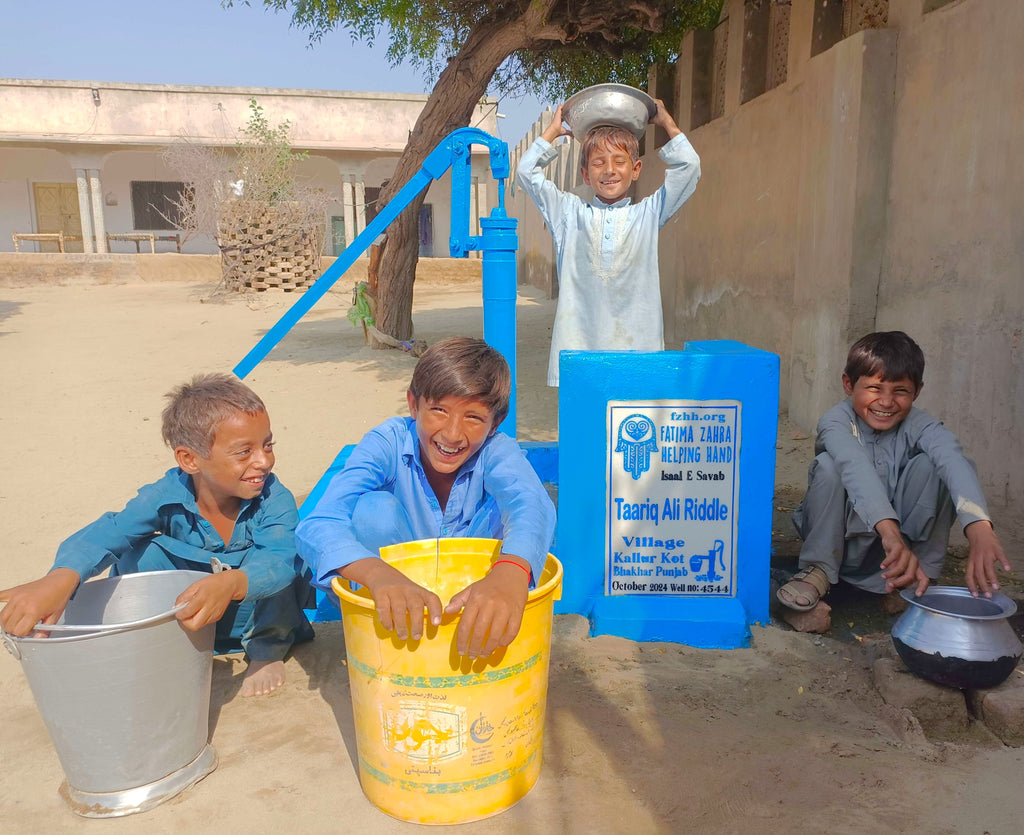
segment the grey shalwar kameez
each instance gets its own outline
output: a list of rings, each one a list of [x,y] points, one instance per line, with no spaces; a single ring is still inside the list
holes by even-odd
[[[991,520],[973,464],[966,458],[956,437],[928,412],[915,407],[896,428],[878,433],[858,417],[848,399],[827,411],[817,425],[816,456],[809,469],[807,493],[792,517],[798,532],[804,540],[799,561],[801,569],[815,563],[822,567],[832,584],[841,579],[869,591],[882,593],[886,590],[880,567],[884,554],[875,525],[884,519],[895,519],[926,575],[934,581],[941,570],[954,513],[964,527],[978,520]]]

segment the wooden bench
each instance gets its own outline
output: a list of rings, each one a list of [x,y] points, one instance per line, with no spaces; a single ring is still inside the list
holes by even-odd
[[[146,233],[140,232],[136,233],[107,233],[108,249],[110,241],[129,241],[135,243],[137,253],[141,251],[140,244],[144,242],[149,242],[151,253],[155,253],[155,243],[159,241],[164,242],[171,242],[175,243],[177,252],[181,254],[181,239],[179,234],[163,235],[157,235],[153,233]]]
[[[174,242],[176,246],[176,249],[179,254],[181,253],[181,235],[176,233],[177,234],[165,235],[160,235],[156,236],[156,241],[161,241]]]
[[[15,253],[20,252],[20,241],[26,241],[49,242],[56,242],[61,253],[65,253],[65,243],[69,238],[61,232],[54,233],[12,233]]]
[[[111,241],[127,241],[135,243],[137,253],[141,252],[140,243],[149,241],[151,253],[155,253],[155,235],[151,233],[107,233],[106,238],[109,252],[109,245]]]
[[[141,243],[149,242],[151,253],[155,254],[155,243],[158,241],[175,243],[177,252],[181,254],[181,234],[157,235],[153,233],[138,232],[136,233],[110,233],[106,234],[107,248],[109,252],[111,241],[126,241],[135,243],[137,253],[141,253]],[[70,235],[59,232],[54,233],[13,233],[14,251],[20,253],[20,242],[24,241],[47,242],[56,242],[60,253],[65,253],[65,243],[75,241],[83,241],[83,235]]]

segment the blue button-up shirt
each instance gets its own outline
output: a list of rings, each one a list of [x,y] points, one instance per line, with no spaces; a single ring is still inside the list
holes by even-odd
[[[229,542],[225,543],[214,527],[200,514],[190,476],[175,466],[156,482],[143,487],[121,512],[109,512],[67,539],[59,546],[53,567],[70,568],[78,573],[83,581],[125,558],[137,560],[142,550],[157,542],[174,565],[194,570],[210,570],[210,557],[243,571],[248,579],[247,599],[261,599],[280,591],[293,581],[300,566],[296,554],[294,533],[298,518],[294,497],[273,474],[268,476],[258,497],[243,501]]]
[[[476,513],[490,501],[496,502],[503,525],[503,552],[529,561],[535,578],[540,577],[554,533],[555,513],[553,504],[517,442],[502,433],[494,433],[459,470],[443,512],[423,469],[414,419],[394,417],[367,433],[351,454],[344,469],[333,478],[316,507],[299,525],[295,533],[299,554],[312,567],[318,586],[330,583],[330,575],[356,560],[380,556],[360,543],[352,526],[352,515],[359,497],[371,491],[390,491],[407,511],[415,539],[465,536]]]

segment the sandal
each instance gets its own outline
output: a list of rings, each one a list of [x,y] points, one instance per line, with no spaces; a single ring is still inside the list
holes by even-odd
[[[777,591],[777,599],[783,605],[795,611],[808,611],[814,608],[822,597],[827,593],[831,585],[823,569],[818,564],[812,564],[797,572],[791,579]],[[803,604],[801,600],[809,601]]]

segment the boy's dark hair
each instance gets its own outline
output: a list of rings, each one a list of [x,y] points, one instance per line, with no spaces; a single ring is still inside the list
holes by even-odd
[[[854,343],[849,352],[844,372],[852,384],[861,376],[880,375],[883,381],[892,382],[908,378],[918,392],[922,387],[925,362],[923,352],[916,342],[903,331],[871,332]]]
[[[238,412],[254,415],[266,412],[265,404],[255,393],[233,375],[223,373],[195,375],[191,381],[177,386],[165,395],[169,402],[162,412],[162,433],[165,443],[172,449],[187,447],[198,453],[204,458],[209,456],[217,429],[222,421]]]
[[[447,396],[477,399],[486,404],[494,418],[494,426],[498,425],[507,413],[511,388],[511,377],[508,364],[501,354],[482,340],[468,337],[450,337],[437,342],[424,353],[417,363],[409,388],[413,396],[435,402]]]
[[[621,127],[605,125],[601,125],[593,128],[588,132],[582,144],[581,157],[581,165],[585,168],[588,164],[591,152],[602,143],[627,152],[633,162],[639,160],[639,142],[636,136],[628,130]]]

